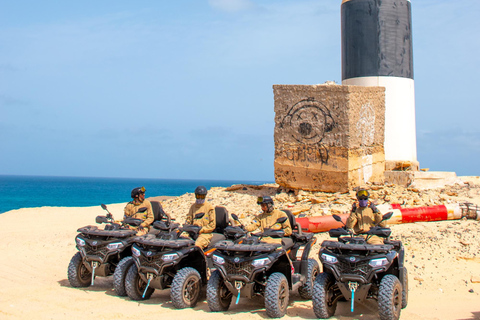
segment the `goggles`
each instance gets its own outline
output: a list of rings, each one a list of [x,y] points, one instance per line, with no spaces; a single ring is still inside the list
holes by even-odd
[[[195,198],[198,199],[205,199],[206,197],[206,195],[199,194],[195,194]]]
[[[257,200],[257,204],[259,204],[259,205],[263,203],[264,202],[264,198],[262,197],[258,197]]]
[[[142,186],[139,191],[139,192],[144,193],[145,193],[146,190],[145,187]]]
[[[368,197],[369,195],[368,191],[364,190],[359,190],[357,193],[357,197],[363,196]]]
[[[356,195],[357,199],[362,200],[367,200],[369,196],[369,194],[367,190],[359,190]]]

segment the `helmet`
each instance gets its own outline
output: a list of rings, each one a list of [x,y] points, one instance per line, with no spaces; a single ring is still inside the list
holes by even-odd
[[[207,190],[206,187],[202,186],[197,186],[197,188],[196,188],[194,193],[199,195],[205,195],[207,194]]]
[[[262,197],[258,197],[257,200],[257,204],[261,205],[262,204],[271,204],[273,205],[274,203],[271,197],[269,196],[264,196]]]
[[[263,196],[257,198],[257,204],[262,205],[262,204],[266,204],[267,208],[267,212],[272,212],[273,210],[274,203],[271,197],[269,196]],[[263,211],[263,208],[262,209]]]
[[[359,189],[356,193],[356,195],[357,199],[362,200],[367,200],[369,196],[369,192],[367,190],[363,189]]]
[[[146,189],[142,186],[143,187],[138,187],[133,189],[131,192],[131,198],[135,199],[139,194],[144,193],[145,193]]]

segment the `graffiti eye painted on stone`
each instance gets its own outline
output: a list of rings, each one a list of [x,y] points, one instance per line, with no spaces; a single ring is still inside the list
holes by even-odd
[[[312,148],[316,149],[316,158],[323,163],[328,163],[328,148],[322,142],[328,132],[332,131],[336,124],[329,109],[322,103],[311,98],[298,102],[290,108],[285,116],[282,120],[279,127],[285,132],[285,136],[290,138],[294,141],[303,144],[302,150],[308,148],[312,153]]]

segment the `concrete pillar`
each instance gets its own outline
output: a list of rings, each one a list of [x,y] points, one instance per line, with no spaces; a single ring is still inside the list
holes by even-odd
[[[369,182],[383,182],[385,165],[383,144],[385,128],[384,118],[385,108],[384,87],[368,87],[333,85],[274,85],[275,113],[275,131],[274,135],[275,149],[275,179],[278,184],[288,188],[329,192],[346,192],[357,186],[364,185]]]

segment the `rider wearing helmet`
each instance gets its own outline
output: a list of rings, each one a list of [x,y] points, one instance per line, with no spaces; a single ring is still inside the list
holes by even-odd
[[[369,201],[369,192],[364,189],[359,189],[356,193],[356,197],[358,201],[358,207],[356,202],[352,205],[352,209],[349,217],[346,222],[346,227],[351,231],[356,234],[362,234],[368,232],[370,229],[372,227],[379,223],[382,219],[382,215],[381,214],[374,204]],[[372,236],[366,243],[373,244],[383,244],[383,239],[377,236]],[[382,221],[378,226],[385,227],[386,225],[386,221]]]
[[[147,233],[151,224],[152,224],[154,220],[154,216],[151,203],[147,200],[145,200],[145,193],[146,189],[143,187],[136,187],[131,192],[131,197],[133,200],[129,202],[126,206],[124,210],[124,218],[130,217],[139,219],[144,220],[139,227],[130,227],[133,229],[137,230],[137,235],[142,235]],[[143,212],[138,212],[140,208],[147,208],[147,210]]]
[[[274,202],[270,196],[257,197],[257,204],[261,205],[262,213],[256,216],[255,217],[250,225],[245,226],[245,230],[251,232],[259,228],[263,233],[265,229],[282,230],[284,231],[284,236],[289,237],[292,233],[292,229],[287,215],[285,212],[275,209],[274,208]],[[267,237],[263,237],[261,241],[263,242],[270,243],[281,244],[282,240],[283,239]],[[283,217],[288,218],[282,223],[278,223],[276,220]]]
[[[195,245],[203,249],[207,247],[210,243],[212,237],[211,233],[215,230],[216,226],[216,219],[214,206],[208,202],[205,201],[207,193],[207,189],[203,186],[198,186],[195,190],[195,195],[196,201],[191,207],[187,215],[186,224],[190,224],[195,225],[201,227],[198,238],[196,240]],[[197,218],[194,217],[200,213],[204,213],[203,217]]]

